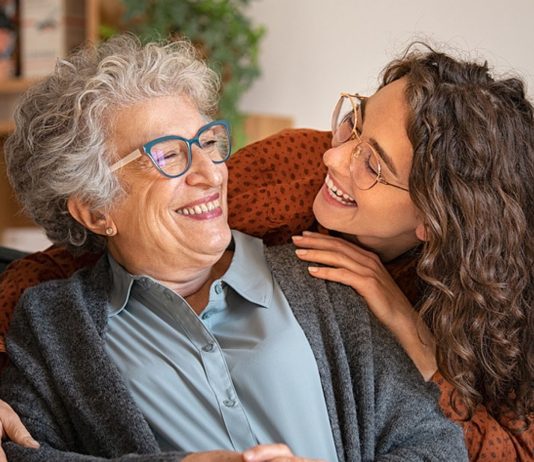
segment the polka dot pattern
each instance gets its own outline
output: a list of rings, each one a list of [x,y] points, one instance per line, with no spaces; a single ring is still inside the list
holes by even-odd
[[[229,174],[229,222],[231,227],[263,239],[267,245],[280,244],[289,242],[291,236],[310,228],[314,220],[312,208],[313,199],[323,183],[326,170],[322,161],[322,154],[330,147],[331,133],[304,129],[284,131],[248,146],[236,152],[228,162]]]
[[[489,414],[484,406],[479,405],[471,419],[466,421],[466,409],[457,398],[455,402],[459,412],[454,411],[450,403],[455,388],[437,371],[431,379],[440,389],[440,405],[447,417],[460,425],[463,429],[470,460],[485,462],[510,462],[514,461],[527,462],[534,462],[534,429],[532,424],[527,430],[520,432],[514,432],[522,428],[522,422],[504,416],[497,420]]]
[[[229,210],[229,222],[231,227],[261,238],[269,245],[289,242],[291,236],[310,228],[314,223],[312,208],[313,199],[323,183],[325,172],[321,156],[330,146],[331,136],[329,132],[294,129],[284,131],[237,151],[228,162],[229,174],[228,196]],[[449,401],[453,388],[437,371],[432,380],[438,385],[441,391],[440,404],[446,415],[463,427],[471,461],[534,461],[534,427],[516,435],[508,431],[489,415],[481,405],[471,420],[465,422],[462,415],[454,412]],[[46,280],[67,277],[80,268],[94,263],[99,256],[88,254],[76,259],[63,249],[53,248],[34,254],[13,263],[0,277],[0,352],[4,351],[3,335],[7,330],[15,304],[25,288]],[[416,255],[389,264],[387,268],[413,304],[420,296],[416,273]],[[5,359],[5,355],[0,354],[0,366]]]

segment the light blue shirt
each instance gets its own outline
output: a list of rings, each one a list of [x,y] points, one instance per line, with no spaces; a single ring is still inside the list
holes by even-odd
[[[201,451],[219,449],[241,451],[260,443],[285,443],[299,456],[336,462],[337,456],[316,362],[309,344],[284,295],[274,280],[265,260],[262,241],[233,230],[234,255],[227,272],[211,285],[208,304],[198,317],[181,296],[149,277],[130,275],[108,254],[112,270],[113,288],[109,310],[109,323],[105,341],[107,350],[122,374],[134,399],[154,432],[162,450]]]

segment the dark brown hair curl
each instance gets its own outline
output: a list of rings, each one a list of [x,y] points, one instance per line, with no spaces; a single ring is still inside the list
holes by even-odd
[[[419,312],[436,337],[438,365],[443,374],[455,387],[470,416],[478,403],[483,403],[493,416],[501,417],[511,412],[528,426],[534,411],[534,249],[533,241],[534,219],[534,109],[526,97],[523,82],[517,78],[494,79],[487,65],[458,60],[425,46],[425,51],[411,45],[402,58],[389,64],[383,74],[382,86],[401,78],[407,78],[406,97],[410,110],[407,132],[413,147],[413,163],[409,181],[410,194],[414,203],[422,213],[428,235],[418,265],[418,274],[428,286]]]

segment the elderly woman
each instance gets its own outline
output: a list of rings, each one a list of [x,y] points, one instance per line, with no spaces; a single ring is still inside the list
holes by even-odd
[[[76,251],[106,249],[102,258],[92,267],[74,274],[71,278],[42,284],[25,292],[16,311],[7,340],[11,365],[1,376],[0,396],[11,403],[41,447],[27,449],[10,442],[5,447],[10,460],[141,460],[234,461],[293,460],[298,456],[328,460],[465,460],[466,454],[460,430],[440,414],[434,395],[402,350],[368,313],[353,290],[308,277],[285,246],[265,252],[260,240],[230,230],[228,223],[226,160],[231,150],[227,123],[209,118],[216,104],[216,76],[182,43],[141,47],[130,37],[119,37],[93,50],[85,50],[58,64],[54,74],[27,93],[16,114],[17,130],[5,145],[9,176],[25,208],[55,242]]]

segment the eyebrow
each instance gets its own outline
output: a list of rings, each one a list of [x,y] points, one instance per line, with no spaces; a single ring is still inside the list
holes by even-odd
[[[374,138],[370,138],[369,141],[368,141],[377,152],[386,165],[393,174],[397,177],[398,177],[398,173],[391,158],[386,152]]]

